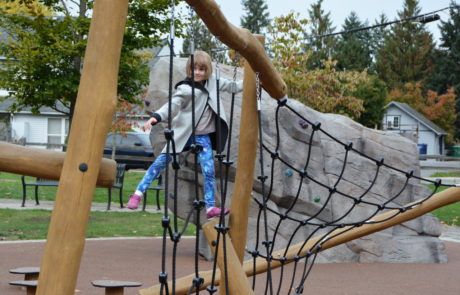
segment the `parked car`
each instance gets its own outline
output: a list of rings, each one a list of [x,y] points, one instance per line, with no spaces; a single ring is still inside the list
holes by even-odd
[[[126,169],[148,169],[154,160],[154,155],[149,138],[148,134],[132,132],[126,132],[126,136],[122,136],[121,134],[110,132],[107,137],[104,149],[104,157],[110,158],[112,154],[112,148],[115,144],[115,159],[117,163],[122,163],[126,164]]]

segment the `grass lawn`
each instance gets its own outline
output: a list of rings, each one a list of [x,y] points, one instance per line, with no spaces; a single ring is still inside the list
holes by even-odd
[[[442,207],[433,211],[432,210],[432,214],[438,218],[442,223],[450,225],[459,226],[460,226],[460,202],[456,203]],[[441,187],[438,189],[438,193],[439,192],[448,188],[449,187]],[[432,185],[430,185],[430,189],[432,189]]]
[[[442,207],[433,211],[432,214],[436,216],[442,223],[450,225],[460,226],[460,202],[456,203]],[[432,177],[460,177],[460,170],[455,172],[438,172],[430,176]],[[438,190],[438,192],[442,191],[448,188],[448,187],[441,186]],[[427,185],[430,189],[432,191],[434,187],[433,185]]]
[[[460,171],[456,171],[452,172],[438,172],[431,175],[431,177],[460,177]]]
[[[161,225],[162,213],[134,212],[108,212],[91,212],[86,235],[87,238],[108,237],[130,237],[159,236],[164,232]],[[22,210],[0,209],[0,240],[15,240],[46,239],[49,224],[51,215],[51,211],[43,210]],[[0,198],[17,199],[20,203],[22,199],[22,187],[20,175],[0,172]],[[135,189],[138,183],[145,174],[141,172],[127,171],[125,175],[123,195],[124,205],[128,200],[130,195]],[[45,200],[54,201],[57,187],[39,187],[39,200]],[[98,188],[95,192],[93,201],[99,203],[106,203],[108,195],[106,188]],[[28,187],[27,196],[27,203],[34,203],[34,187]],[[118,201],[118,190],[113,190],[112,195],[113,206],[119,206]],[[154,192],[150,192],[148,199],[148,206],[152,207],[156,205],[154,196]],[[184,235],[195,235],[195,225],[189,225]],[[179,230],[181,230],[182,220],[179,220]],[[33,181],[34,177],[26,177],[29,181]],[[160,203],[163,204],[163,199],[161,196]]]
[[[145,212],[131,212],[127,213],[117,212],[91,212],[86,235],[87,238],[111,237],[142,237],[161,236],[163,232],[161,224],[162,214],[158,213],[154,214]],[[46,239],[49,224],[51,216],[51,211],[45,210],[24,210],[0,209],[0,240],[17,240]],[[184,235],[195,235],[195,225],[189,225]],[[182,220],[179,220],[179,230],[181,230]]]
[[[161,223],[162,213],[155,214],[144,212],[91,212],[87,233],[87,238],[104,237],[124,237],[147,236],[157,236],[162,235],[162,230]],[[39,210],[18,210],[0,209],[0,240],[41,239],[45,239],[51,215],[51,211]],[[19,175],[0,172],[0,198],[8,198],[17,199],[19,203],[22,198],[22,187]],[[460,202],[436,210],[432,212],[442,222],[446,224],[460,226]],[[142,177],[144,173],[129,171],[125,174],[124,191],[124,202],[127,203],[129,194],[133,191]],[[39,187],[39,200],[54,200],[56,192],[56,187]],[[107,203],[107,189],[96,189],[94,197],[94,202]],[[184,235],[194,235],[195,227],[191,224]],[[154,193],[149,194],[148,205],[154,207]],[[28,202],[33,202],[33,188],[28,189]],[[116,207],[118,200],[117,190],[116,189],[112,197]],[[452,173],[435,176],[433,177],[447,177],[452,176]],[[439,191],[447,188],[441,187]],[[434,186],[427,185],[432,189]],[[179,224],[183,224],[181,220]]]

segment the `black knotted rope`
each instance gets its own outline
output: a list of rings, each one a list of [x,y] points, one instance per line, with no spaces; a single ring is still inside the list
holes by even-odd
[[[320,251],[326,242],[349,231],[367,224],[382,223],[418,206],[433,196],[442,184],[439,180],[434,181],[413,175],[413,171],[404,171],[386,164],[383,158],[373,158],[355,148],[352,143],[343,142],[323,129],[320,122],[312,122],[300,114],[290,106],[287,98],[278,100],[278,105],[275,111],[275,143],[265,143],[263,138],[260,85],[257,74],[257,92],[259,135],[259,160],[261,172],[257,178],[261,184],[261,200],[254,198],[259,208],[255,238],[255,248],[246,250],[253,258],[253,270],[255,274],[257,257],[264,259],[268,265],[267,278],[263,288],[265,294],[302,294],[305,289],[305,284]],[[174,45],[174,0],[172,0],[172,9],[170,41],[170,55],[168,127],[164,132],[166,140],[166,152],[172,156],[172,166],[174,170],[173,197],[173,223],[168,214],[169,185],[168,181],[169,169],[167,164],[165,174],[165,206],[162,220],[163,234],[161,271],[158,277],[161,285],[160,294],[176,294],[176,265],[177,247],[194,213],[196,218],[195,222],[197,226],[195,248],[195,277],[191,280],[187,295],[195,292],[199,295],[199,290],[205,282],[199,275],[199,247],[200,213],[205,203],[199,199],[198,174],[198,155],[200,147],[196,145],[195,132],[195,110],[194,72],[192,68],[192,152],[194,156],[194,167],[195,197],[182,229],[179,230],[177,212],[178,173],[181,165],[179,161],[171,128],[171,110]],[[335,180],[332,184],[324,183],[311,174],[312,149],[314,140],[320,133],[343,148],[343,157]],[[304,147],[298,147],[297,151],[306,153],[305,163],[299,163],[299,155],[288,160],[281,148],[281,130],[279,122],[281,109],[290,112],[299,119],[298,123],[306,132],[310,132],[309,137]],[[344,191],[339,187],[346,181],[347,169],[352,154],[361,157],[375,164],[375,170],[370,172],[372,176],[368,186],[360,193],[353,195]],[[288,168],[284,171],[287,176],[298,175],[300,179],[295,189],[295,193],[284,210],[280,211],[270,208],[269,204],[272,200],[276,176],[281,164]],[[232,95],[227,153],[223,155],[220,148],[216,156],[219,166],[219,178],[221,211],[225,209],[230,165],[234,164],[230,159],[230,152],[233,124],[234,102],[236,89],[235,85]],[[382,173],[383,168],[395,174],[404,175],[406,179],[398,191],[381,202],[370,200],[368,197]],[[318,205],[315,212],[310,212],[307,218],[302,219],[292,214],[303,196],[306,183],[311,183],[326,191],[324,200],[317,196],[310,196]],[[424,198],[407,206],[398,206],[392,205],[410,186],[411,180],[424,181],[434,185],[434,190]],[[232,282],[227,271],[226,238],[229,229],[226,225],[225,217],[221,215],[219,223],[215,228],[217,232],[215,246],[218,250],[222,238],[224,257],[224,266],[226,293],[229,294],[229,286]],[[278,243],[278,237],[285,222],[295,223],[282,255],[273,256]],[[346,208],[342,208],[341,213],[321,222],[322,215],[328,214],[328,210],[338,198],[348,201]],[[173,242],[172,257],[172,289],[168,284],[168,273],[166,269],[166,242],[168,238]],[[356,209],[362,206],[372,208],[367,215],[357,220],[349,220]],[[275,261],[281,263],[280,279],[275,283],[270,265]],[[210,285],[205,289],[211,295],[218,291],[215,285],[216,259],[213,265],[213,273]],[[303,241],[295,256],[287,256],[296,239],[300,234]],[[268,219],[269,215],[277,215],[278,219],[270,238]],[[370,220],[385,210],[395,210],[395,213],[382,220]],[[285,280],[287,276],[285,267],[290,261],[294,264],[291,279]],[[265,174],[264,152],[271,158],[269,165],[269,175]],[[192,36],[191,41],[191,65],[194,66],[194,45]],[[220,117],[220,94],[217,90],[217,117]],[[315,236],[320,238],[306,250],[308,242]],[[256,276],[253,275],[252,288],[256,289]],[[219,68],[217,63],[217,86],[219,90]],[[307,234],[301,232],[307,227],[312,231]],[[220,130],[220,119],[216,129]],[[236,66],[234,76],[234,84],[236,79]],[[218,143],[221,135],[218,131]],[[270,145],[274,145],[274,149],[270,149]]]
[[[177,248],[181,238],[195,213],[196,234],[195,241],[195,278],[191,281],[187,294],[195,292],[199,295],[199,290],[204,283],[203,278],[199,277],[199,247],[200,221],[201,211],[204,207],[204,201],[200,200],[199,195],[198,168],[198,157],[201,147],[196,144],[195,132],[196,126],[195,108],[196,104],[195,100],[194,59],[194,39],[191,33],[191,68],[192,93],[191,97],[192,109],[192,140],[190,152],[194,155],[194,199],[192,207],[187,216],[181,230],[179,232],[178,221],[178,174],[182,163],[178,159],[178,155],[179,151],[176,150],[174,139],[174,130],[171,129],[172,117],[171,119],[172,92],[174,44],[174,1],[172,1],[170,43],[170,53],[168,115],[168,127],[164,133],[166,140],[166,153],[172,156],[172,166],[174,170],[173,187],[173,218],[172,222],[168,214],[169,184],[169,165],[166,165],[165,174],[165,206],[162,220],[163,232],[162,255],[162,262],[161,271],[159,275],[159,281],[161,285],[160,294],[175,294],[176,290]],[[234,75],[230,117],[229,138],[227,149],[227,154],[225,155],[219,150],[216,156],[219,164],[219,173],[221,200],[221,210],[224,211],[226,200],[229,174],[228,170],[233,163],[230,159],[231,138],[233,122],[234,104],[236,89],[236,79],[237,67],[235,66],[234,71]],[[225,220],[222,214],[216,227],[217,233],[216,249],[219,249],[220,240],[222,235],[223,239],[224,262],[226,277],[226,289],[228,295],[229,293],[229,281],[227,269],[226,241],[225,236],[228,232],[228,228],[225,224]],[[168,278],[168,274],[166,271],[166,264],[167,250],[166,243],[168,239],[173,243],[171,257],[172,255],[172,277]],[[217,77],[216,81],[217,97],[217,117],[220,118],[220,111],[219,69],[217,64]],[[215,279],[216,265],[214,261],[214,270],[211,285],[206,288],[210,295],[218,290],[215,285]],[[217,142],[221,142],[220,126],[221,122],[217,120]],[[168,279],[172,281],[172,287],[169,286]],[[189,12],[193,14],[192,7]],[[221,174],[225,170],[224,176]]]
[[[271,286],[276,282],[265,282],[265,294],[300,294],[304,291],[305,282],[312,269],[318,253],[326,242],[353,229],[366,224],[382,223],[418,206],[433,196],[442,184],[439,180],[434,181],[414,175],[412,170],[404,171],[386,164],[383,158],[375,159],[354,148],[353,144],[349,142],[343,142],[323,129],[320,122],[312,122],[293,109],[286,98],[278,101],[278,105],[275,111],[275,143],[264,143],[262,135],[261,115],[259,115],[260,143],[259,157],[261,170],[258,180],[261,184],[261,200],[254,198],[259,207],[257,222],[255,248],[247,251],[254,258],[253,271],[255,272],[256,261],[258,257],[265,259],[269,265],[272,260],[280,262],[280,276],[275,293]],[[309,174],[312,155],[313,139],[323,133],[328,138],[342,147],[344,151],[336,178],[332,185],[326,184]],[[281,144],[280,112],[282,109],[292,113],[299,118],[299,126],[310,133],[304,148],[297,147],[298,154],[290,159],[286,158],[280,148]],[[375,171],[371,172],[372,176],[369,186],[361,193],[356,196],[347,193],[340,189],[340,185],[345,182],[346,170],[350,162],[349,158],[352,153],[368,160],[375,165]],[[268,201],[272,198],[276,173],[280,170],[280,163],[289,168],[289,173],[284,173],[290,176],[296,173],[300,178],[295,194],[285,210],[275,210],[268,205]],[[327,192],[325,200],[307,219],[300,219],[290,214],[301,199],[303,186],[308,182],[319,186]],[[378,202],[366,199],[382,173],[382,167],[406,178],[400,188],[384,201]],[[411,180],[422,180],[434,185],[433,191],[420,200],[407,206],[399,206],[391,205],[408,189]],[[288,240],[287,245],[280,257],[273,257],[273,252],[276,248],[277,238],[283,225],[286,221],[297,223]],[[341,213],[337,216],[331,216],[330,220],[322,222],[318,221],[321,214],[326,214],[328,209],[338,197],[350,201],[346,208],[342,208]],[[299,237],[301,230],[307,226],[311,231],[304,239],[296,255],[292,257],[287,257],[287,253],[293,245],[295,237]],[[371,210],[367,215],[358,220],[348,221],[358,206],[370,206]],[[270,240],[267,236],[267,230],[268,219],[267,214],[279,216]],[[294,267],[288,288],[282,288],[286,276],[285,265],[289,262],[294,262]],[[270,156],[270,176],[264,175],[264,152]],[[396,210],[394,214],[379,220],[370,220],[384,210]],[[306,250],[307,244],[313,237],[319,235],[320,239]],[[300,152],[307,154],[304,164],[299,163]],[[259,230],[264,230],[265,238],[261,242]],[[301,261],[305,262],[300,273],[298,269]],[[267,280],[272,280],[272,274],[268,271]],[[253,288],[257,287],[255,275],[253,281]],[[260,251],[258,247],[264,247],[267,251]],[[275,149],[269,149],[269,144],[273,145]],[[316,203],[322,200],[314,198]]]

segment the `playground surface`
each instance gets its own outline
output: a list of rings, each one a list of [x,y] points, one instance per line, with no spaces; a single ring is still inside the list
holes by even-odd
[[[357,263],[316,264],[305,285],[304,294],[341,295],[430,295],[434,294],[451,295],[460,295],[460,242],[446,241],[445,242],[449,263],[441,264]],[[143,287],[128,288],[124,291],[126,295],[138,294],[138,290],[157,284],[161,265],[161,253],[162,243],[160,238],[116,238],[112,239],[87,239],[78,279],[75,294],[80,295],[90,295],[104,294],[104,289],[91,286],[91,281],[107,279],[111,280],[134,281],[143,283]],[[2,272],[0,279],[0,295],[24,295],[26,291],[18,287],[9,285],[10,281],[24,279],[21,275],[8,273],[10,269],[26,266],[39,266],[45,242],[39,241],[7,242],[0,242],[0,268]],[[177,278],[194,273],[194,247],[195,239],[186,237],[179,243]],[[200,258],[200,270],[207,270],[212,268],[212,263]],[[169,260],[166,267],[170,279],[172,272]],[[277,281],[278,272],[274,272],[274,280]],[[263,294],[262,289],[255,294]],[[204,294],[208,292],[199,292]]]

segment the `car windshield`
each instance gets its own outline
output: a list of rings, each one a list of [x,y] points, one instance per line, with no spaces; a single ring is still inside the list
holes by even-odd
[[[149,137],[149,135],[147,134],[140,133],[136,135],[140,141],[141,141],[143,146],[149,146],[151,145]]]

